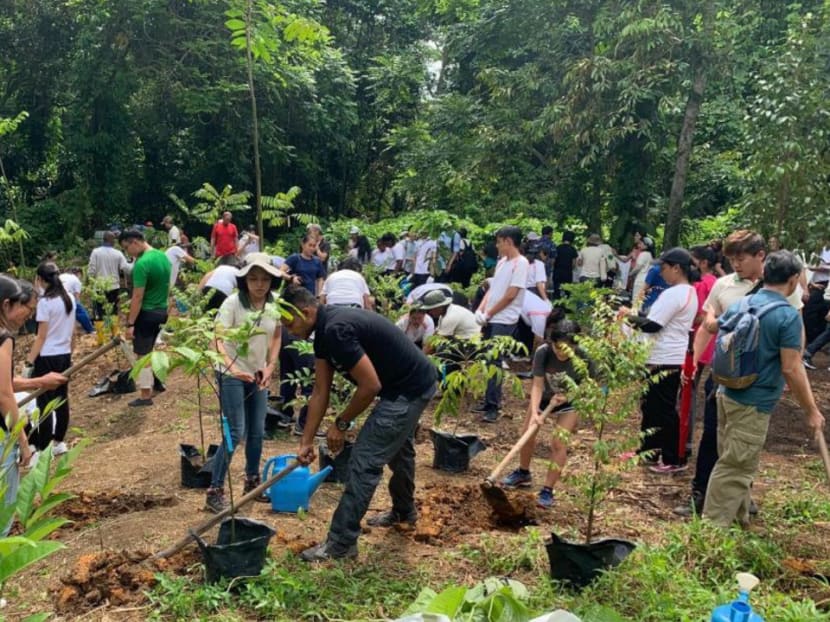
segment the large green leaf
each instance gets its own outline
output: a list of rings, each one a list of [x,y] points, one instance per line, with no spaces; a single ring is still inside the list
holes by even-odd
[[[0,586],[4,583],[11,577],[30,565],[35,563],[48,556],[65,547],[62,543],[54,541],[37,542],[34,546],[21,547],[9,554],[0,558]]]

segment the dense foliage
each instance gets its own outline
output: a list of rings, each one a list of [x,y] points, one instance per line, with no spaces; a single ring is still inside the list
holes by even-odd
[[[530,214],[560,227],[569,216],[619,242],[636,227],[657,231],[671,214],[666,240],[721,232],[721,225],[752,223],[791,246],[815,243],[828,223],[828,109],[830,6],[821,0],[792,4],[754,0],[671,1],[631,0],[182,0],[10,0],[0,5],[0,180],[0,220],[14,219],[30,233],[28,252],[70,243],[109,223],[156,222],[169,211],[195,233],[205,233],[206,224],[189,220],[171,194],[188,202],[204,184],[250,194],[252,208],[238,218],[252,223],[265,198],[290,192],[297,211],[318,217],[374,219],[418,208],[441,209],[483,224]],[[728,212],[711,228],[699,224]]]

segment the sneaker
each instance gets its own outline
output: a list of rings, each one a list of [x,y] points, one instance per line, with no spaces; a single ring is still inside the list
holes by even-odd
[[[251,477],[246,477],[243,489],[243,494],[247,494],[256,488],[261,484],[261,479],[259,475]],[[270,499],[266,492],[263,492],[253,499],[255,502],[270,503]]]
[[[52,446],[52,456],[55,457],[68,453],[68,448],[65,442],[60,442]]]
[[[138,398],[133,400],[128,403],[128,406],[132,408],[145,407],[152,406],[154,401],[150,398]]]
[[[530,371],[520,371],[513,374],[518,378],[524,380],[532,379],[532,372]]]
[[[817,368],[813,363],[811,359],[811,357],[805,356],[802,357],[802,362],[805,368],[809,369],[810,370],[816,370]]]
[[[485,411],[483,415],[481,421],[487,423],[495,423],[497,420],[499,415],[498,410],[494,409]]]
[[[228,509],[230,506],[228,502],[225,498],[223,489],[215,488],[217,489],[208,489],[204,509],[215,514],[218,514]]]
[[[26,467],[33,470],[36,466],[39,460],[40,452],[35,449],[31,449],[31,456],[28,464]]]
[[[304,433],[304,429],[303,428],[298,425],[300,424],[295,423],[293,427],[291,432],[292,436],[302,437]]]
[[[688,470],[688,464],[676,465],[660,463],[649,467],[649,470],[654,473],[661,474],[673,474],[682,472]]]
[[[153,388],[156,393],[162,393],[166,391],[166,385],[160,380],[156,377],[154,375],[154,384]]]
[[[544,509],[548,509],[552,507],[555,501],[553,490],[547,487],[543,487],[539,492],[537,496],[536,502],[539,507]]]
[[[300,553],[300,557],[303,561],[310,562],[320,562],[335,559],[341,559],[356,558],[358,554],[356,543],[343,550],[338,550],[327,542],[325,542],[309,548]]]
[[[295,423],[292,432],[292,436],[302,437],[304,433],[304,428]],[[326,438],[327,434],[322,428],[318,428],[317,432],[315,434],[315,438],[319,439]]]
[[[417,513],[414,512],[404,517],[400,514],[392,510],[382,513],[369,519],[367,519],[366,524],[372,527],[390,527],[396,524],[407,523],[410,525],[414,525],[417,520]]]
[[[676,506],[673,510],[674,514],[684,517],[691,517],[694,515],[700,516],[702,514],[704,498],[702,494],[698,491],[693,491],[691,497],[687,503]]]
[[[481,402],[471,408],[471,412],[476,413],[483,413],[487,412],[488,408],[487,404],[483,402]]]
[[[501,481],[501,485],[507,488],[526,488],[531,486],[532,482],[532,476],[529,470],[525,470],[520,468],[517,468]]]

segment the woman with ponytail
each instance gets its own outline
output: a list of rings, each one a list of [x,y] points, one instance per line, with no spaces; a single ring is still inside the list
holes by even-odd
[[[72,341],[75,321],[75,303],[61,282],[59,269],[54,263],[46,261],[38,265],[35,286],[42,292],[36,308],[37,333],[34,343],[27,357],[27,375],[36,378],[55,372],[61,373],[71,366]],[[42,414],[51,400],[59,399],[63,402],[31,431],[30,440],[37,450],[42,451],[54,440],[53,455],[67,453],[65,438],[69,424],[68,386],[64,384],[54,390],[45,392],[37,398],[37,404]]]

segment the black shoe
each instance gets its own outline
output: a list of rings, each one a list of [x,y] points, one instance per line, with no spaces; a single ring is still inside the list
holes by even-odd
[[[356,543],[343,550],[336,549],[327,542],[325,542],[309,548],[300,553],[300,557],[303,561],[310,562],[320,562],[335,559],[341,559],[356,558],[358,554]]]
[[[483,402],[477,405],[476,405],[471,408],[471,412],[478,413],[483,413],[487,412],[488,408],[487,404]]]
[[[157,393],[162,393],[166,391],[166,387],[164,383],[156,377],[154,375],[154,381],[153,390]]]
[[[532,379],[532,372],[530,371],[521,371],[519,372],[515,372],[515,376],[520,379]]]
[[[680,516],[687,517],[694,515],[700,516],[702,514],[704,498],[702,494],[698,491],[693,491],[690,499],[688,503],[682,505],[676,506],[673,510],[674,513]]]
[[[403,523],[407,523],[411,525],[415,524],[417,520],[417,513],[413,513],[407,516],[403,516],[391,510],[382,513],[369,519],[367,519],[366,524],[372,527],[390,527],[396,524]]]
[[[802,357],[802,362],[805,368],[809,369],[810,370],[815,370],[817,369],[815,365],[813,363],[811,357],[805,355],[805,356]]]
[[[229,508],[230,506],[224,495],[223,489],[216,488],[218,489],[208,489],[204,509],[215,514],[219,514]]]
[[[153,400],[150,398],[138,398],[133,400],[128,403],[128,406],[133,408],[153,406]]]
[[[491,423],[495,423],[497,420],[499,415],[498,410],[493,409],[485,411],[482,417],[482,422]]]
[[[757,505],[753,499],[750,499],[750,502],[748,512],[750,516],[757,516],[759,512],[759,509]]]
[[[256,488],[261,484],[261,479],[259,475],[252,477],[246,477],[243,489],[243,494],[247,494]],[[254,502],[270,503],[270,499],[264,491],[254,498]]]

